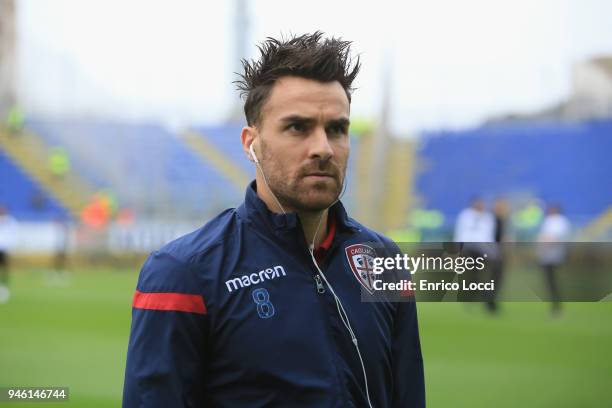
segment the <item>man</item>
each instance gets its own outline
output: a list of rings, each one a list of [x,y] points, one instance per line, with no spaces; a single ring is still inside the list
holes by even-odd
[[[0,304],[7,303],[10,297],[9,284],[9,253],[15,244],[17,232],[17,221],[9,214],[8,209],[0,205]]]
[[[497,299],[501,289],[505,268],[505,256],[504,245],[507,239],[507,223],[509,210],[507,201],[502,197],[498,197],[495,201],[493,208],[494,228],[494,237],[495,247],[497,256],[491,260],[491,278],[495,283],[495,290],[491,292],[486,304],[488,310],[492,313],[498,313],[498,304]]]
[[[567,242],[570,238],[571,228],[570,222],[561,212],[560,206],[556,205],[550,205],[547,209],[547,214],[544,219],[537,238],[538,241],[537,252],[539,262],[544,272],[551,302],[551,312],[553,316],[560,315],[561,307],[560,295],[557,282],[556,273],[557,269],[565,260],[567,253]]]
[[[69,241],[70,227],[67,219],[60,216],[56,216],[53,221],[54,239],[53,257],[51,269],[47,275],[48,281],[49,284],[63,286],[69,284],[69,278],[66,270],[67,264],[67,253]]]
[[[200,229],[169,244],[149,257],[141,272],[135,297],[124,390],[123,407],[180,407],[187,406],[240,407],[421,407],[425,406],[423,370],[415,302],[361,302],[361,288],[368,288],[367,259],[351,255],[374,246],[399,251],[391,241],[348,217],[340,201],[349,153],[349,114],[351,85],[360,67],[350,59],[350,42],[325,38],[319,32],[279,41],[270,38],[260,46],[261,59],[244,63],[244,73],[238,87],[247,95],[244,107],[247,123],[240,134],[244,151],[257,167],[256,181],[247,188],[245,202],[236,209],[227,210]]]
[[[497,247],[493,244],[495,232],[495,219],[491,213],[486,210],[484,201],[480,197],[476,197],[472,199],[470,207],[466,208],[459,213],[455,226],[454,237],[454,241],[462,244],[462,255],[473,259],[486,256],[489,263],[496,258],[497,252]],[[483,301],[490,298],[490,293],[471,291],[461,291],[458,296],[459,301]],[[483,281],[484,272],[477,269],[473,269],[462,274],[462,279],[467,283],[477,283]]]
[[[495,221],[493,215],[486,211],[484,202],[480,197],[475,197],[472,201],[470,207],[466,208],[459,213],[455,227],[454,238],[454,242],[473,243],[488,243],[494,241]],[[472,245],[475,249],[478,245]]]

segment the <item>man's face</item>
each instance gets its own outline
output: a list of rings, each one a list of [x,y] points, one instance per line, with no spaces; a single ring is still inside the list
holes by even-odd
[[[293,211],[319,211],[327,208],[340,196],[343,185],[349,152],[349,139],[348,135],[350,106],[347,95],[338,81],[323,83],[317,81],[298,77],[289,76],[280,78],[274,85],[267,100],[263,105],[257,130],[258,135],[255,145],[256,151],[270,188],[282,205]]]
[[[478,200],[473,201],[472,206],[472,208],[476,210],[477,211],[481,212],[485,210],[485,206],[484,201],[478,199]]]
[[[503,216],[507,215],[508,211],[508,204],[505,200],[501,199],[499,199],[495,201],[494,208],[494,213],[498,215]]]

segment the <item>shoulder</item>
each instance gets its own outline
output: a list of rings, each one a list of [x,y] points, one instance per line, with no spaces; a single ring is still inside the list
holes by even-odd
[[[157,252],[168,254],[181,261],[189,264],[194,258],[219,246],[230,238],[236,233],[238,218],[235,209],[227,209],[214,218],[209,221],[203,226],[192,232],[182,236],[172,241],[160,248]]]
[[[559,214],[548,217],[545,221],[547,228],[556,230],[560,233],[564,233],[570,229],[570,224],[568,219],[562,215]]]
[[[349,218],[352,224],[359,228],[359,234],[358,239],[364,242],[368,242],[381,249],[394,253],[400,252],[398,245],[390,238],[385,235],[366,226],[362,224],[351,218]]]
[[[7,227],[11,227],[16,226],[18,222],[17,219],[10,215],[4,215],[0,216],[0,225],[6,226]]]
[[[170,242],[159,249],[151,253],[145,262],[140,273],[138,284],[139,290],[154,291],[192,291],[201,286],[201,268],[197,268],[199,260],[203,257],[214,258],[218,252],[223,250],[224,244],[231,243],[232,238],[238,230],[238,220],[234,209],[227,209],[197,230],[182,236]]]
[[[568,227],[570,226],[570,222],[569,220],[566,216],[559,214],[558,217],[559,223],[563,225]]]

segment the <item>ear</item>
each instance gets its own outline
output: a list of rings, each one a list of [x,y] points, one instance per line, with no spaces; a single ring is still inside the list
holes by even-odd
[[[246,126],[242,128],[241,135],[241,141],[243,150],[250,161],[254,161],[250,154],[249,149],[251,145],[256,139],[258,135],[256,128],[251,126]]]

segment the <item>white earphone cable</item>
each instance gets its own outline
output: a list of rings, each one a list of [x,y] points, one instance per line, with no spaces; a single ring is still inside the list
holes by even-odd
[[[355,347],[359,358],[364,377],[365,389],[369,407],[373,408],[370,398],[366,369],[365,371],[365,365],[359,348],[358,341],[351,326],[346,312],[339,298],[316,261],[312,247],[309,250],[313,264],[316,268],[330,290],[334,298],[339,315],[343,324],[349,333],[351,338],[351,340]]]
[[[350,324],[348,316],[340,300],[332,286],[319,266],[314,255],[314,244],[316,241],[316,237],[320,228],[324,213],[322,213],[318,223],[311,243],[309,247],[309,252],[314,265],[333,295],[338,313],[343,324],[349,333],[351,340],[354,345],[358,355],[364,377],[365,389],[369,408],[373,408],[370,398],[368,380],[364,362],[359,347],[357,338]],[[341,199],[346,189],[345,179],[346,181],[346,173],[342,180],[343,187],[341,192],[337,199],[328,207],[328,209]]]
[[[359,347],[357,338],[351,326],[346,312],[339,298],[323,272],[320,268],[314,256],[314,245],[323,217],[325,213],[323,211],[318,223],[311,243],[308,248],[313,264],[321,276],[333,295],[338,313],[343,324],[347,330],[356,349],[361,366],[364,378],[366,395],[369,408],[373,408],[370,398],[368,382],[365,366]],[[284,215],[286,212],[269,185],[265,174],[254,152],[252,142],[249,148],[254,162],[261,173],[266,187],[271,194]],[[346,172],[342,181],[342,189],[337,199],[326,208],[328,209],[340,200],[346,189]]]

